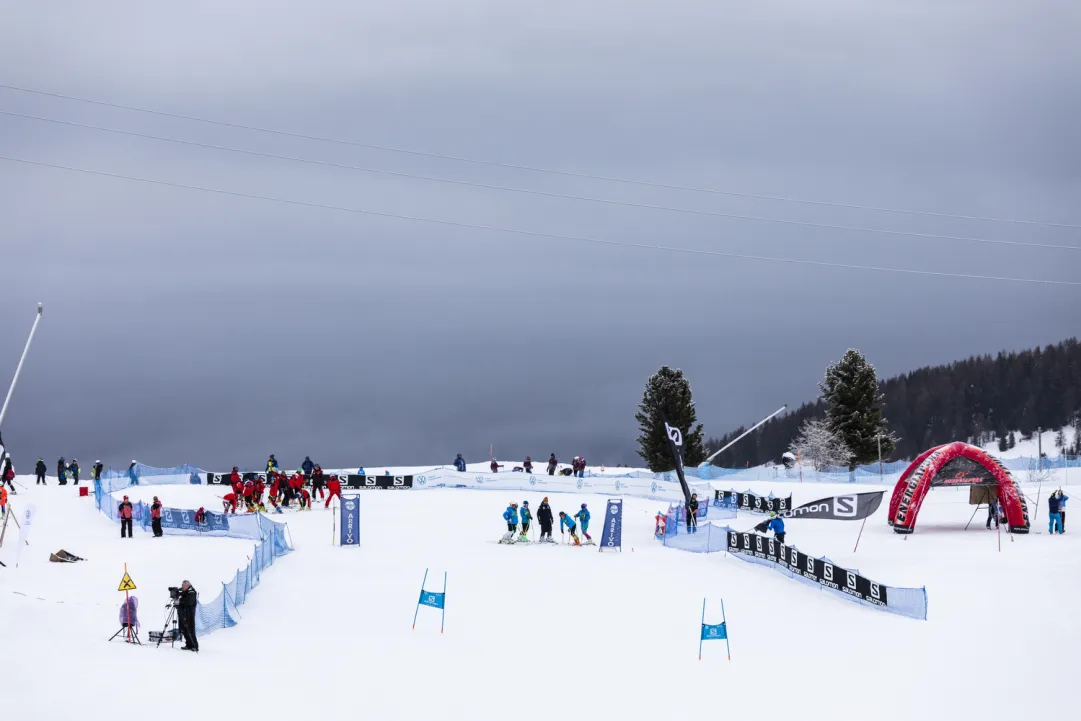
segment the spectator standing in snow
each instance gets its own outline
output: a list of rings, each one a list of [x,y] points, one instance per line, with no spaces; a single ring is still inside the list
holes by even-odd
[[[547,471],[549,476],[554,476],[558,463],[554,453],[552,453],[547,463]]]
[[[272,471],[279,471],[279,464],[275,458],[274,454],[270,454],[266,466],[266,472],[269,473]]]
[[[139,485],[139,478],[137,470],[137,460],[132,460],[128,470],[128,474],[131,485],[135,486]]]
[[[783,518],[778,515],[774,512],[770,512],[771,519],[767,525],[767,531],[773,531],[776,539],[779,543],[784,544],[785,542],[785,528]]]
[[[985,528],[990,529],[993,521],[996,529],[999,528],[999,504],[996,497],[993,496],[988,506],[988,516]]]
[[[454,461],[454,465],[455,469],[459,472],[466,472],[466,463],[461,453],[459,453]]]
[[[326,476],[319,465],[315,465],[311,475],[311,482],[312,490],[311,494],[313,499],[317,497],[321,499],[325,497],[324,489],[326,482]]]
[[[0,489],[6,485],[10,488],[12,493],[15,493],[13,482],[15,475],[10,455],[5,455],[3,465],[3,469],[0,473]]]
[[[1052,493],[1048,499],[1049,521],[1049,534],[1054,534],[1059,531],[1061,525],[1060,506],[1057,493]]]
[[[541,531],[540,538],[541,542],[554,542],[552,538],[553,518],[553,514],[547,497],[544,497],[537,511],[537,519],[540,524]]]
[[[100,481],[103,470],[103,465],[101,460],[99,458],[92,467],[92,481]]]
[[[195,613],[197,605],[197,593],[188,580],[184,580],[181,585],[177,608],[178,627],[185,641],[182,650],[190,650],[195,652],[199,650],[195,624]]]
[[[67,473],[67,467],[65,459],[62,456],[57,463],[57,467],[58,481],[59,485],[66,485],[67,481],[66,477]]]
[[[124,494],[122,502],[118,505],[118,516],[121,522],[121,538],[133,538],[133,529],[132,524],[133,512],[133,508],[128,496]]]
[[[163,533],[161,522],[162,505],[158,497],[154,495],[151,507],[151,513],[153,536],[156,537],[162,537]]]
[[[529,474],[533,474],[533,467],[530,456],[527,456],[523,464],[523,469],[525,473]]]
[[[301,468],[305,474],[310,475],[313,473],[316,466],[311,460],[309,456],[306,456],[302,464]]]
[[[68,468],[69,474],[73,481],[73,484],[77,486],[79,482],[80,467],[76,459],[73,458],[72,462],[69,464]]]
[[[696,493],[692,493],[691,497],[686,508],[686,524],[688,533],[697,533],[697,513],[699,505]]]
[[[1064,495],[1061,488],[1057,491],[1057,495],[1059,502],[1059,517],[1060,515],[1059,523],[1060,533],[1065,533],[1066,508],[1066,501],[1068,500],[1068,496]]]
[[[46,485],[45,475],[47,470],[46,465],[42,458],[39,458],[35,467],[36,481],[35,485],[39,484]]]
[[[490,468],[492,473],[498,473],[500,466],[495,458],[493,457],[490,463]]]

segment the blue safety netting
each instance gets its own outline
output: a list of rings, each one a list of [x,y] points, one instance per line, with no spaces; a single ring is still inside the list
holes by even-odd
[[[664,546],[697,553],[707,553],[725,551],[727,547],[727,527],[716,526],[710,522],[697,526],[693,533],[689,532],[685,525],[677,533],[667,534],[663,540]]]
[[[187,464],[170,467],[160,468],[137,463],[134,468],[135,478],[138,484],[162,485],[167,484],[181,484],[190,483],[197,484],[201,482],[200,469]],[[103,471],[101,478],[104,481],[122,481],[111,490],[119,490],[133,484],[129,468],[117,469],[111,467]]]
[[[250,560],[246,567],[239,570],[231,581],[222,584],[222,590],[215,599],[205,604],[200,602],[196,610],[196,632],[201,635],[237,625],[241,617],[237,607],[245,603],[249,594],[260,582],[262,572],[273,564],[275,559],[294,550],[289,542],[287,526],[266,519],[266,537],[256,545]]]

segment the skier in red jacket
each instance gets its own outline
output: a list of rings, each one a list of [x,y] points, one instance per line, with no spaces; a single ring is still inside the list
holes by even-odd
[[[237,495],[234,493],[228,493],[223,498],[223,513],[231,513],[235,514],[237,506]]]
[[[251,479],[244,482],[243,491],[244,503],[249,506],[253,504],[253,501],[255,485]]]
[[[326,499],[325,508],[329,508],[331,501],[336,497],[341,499],[341,483],[337,475],[332,475],[329,479],[327,486],[329,493]]]
[[[311,510],[311,499],[309,491],[305,488],[299,488],[298,494],[300,507],[303,511],[304,509]]]

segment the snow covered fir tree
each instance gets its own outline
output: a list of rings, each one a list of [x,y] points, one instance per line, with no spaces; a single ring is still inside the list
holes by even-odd
[[[639,425],[638,453],[645,461],[650,470],[657,472],[673,469],[674,465],[664,425],[666,419],[674,427],[678,427],[683,435],[685,464],[691,466],[701,463],[706,457],[703,442],[703,425],[698,423],[690,385],[681,370],[663,366],[649,378],[635,417]]]
[[[849,470],[854,470],[856,466],[875,461],[880,457],[889,457],[896,445],[896,438],[888,431],[886,419],[882,415],[882,395],[879,388],[874,368],[858,350],[849,349],[841,359],[827,367],[824,380],[819,386],[827,403],[826,417],[829,426],[850,454],[848,461]]]

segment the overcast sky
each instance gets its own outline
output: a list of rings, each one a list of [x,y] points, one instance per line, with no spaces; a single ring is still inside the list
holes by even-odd
[[[883,376],[976,354],[1053,342],[1080,332],[1081,288],[796,265],[594,244],[432,224],[152,185],[0,160],[0,385],[6,389],[40,300],[46,312],[2,431],[21,473],[39,456],[92,463],[261,467],[269,452],[291,467],[307,455],[329,467],[483,460],[492,443],[500,460],[584,454],[592,463],[634,462],[635,408],[647,377],[663,363],[685,369],[709,436],[815,397],[824,366],[852,346],[864,351]],[[744,2],[713,0],[291,2],[260,0],[34,2],[0,0],[0,83],[125,105],[429,153],[747,193],[952,214],[1081,224],[1081,3],[1063,1],[799,0]],[[636,243],[871,266],[1081,281],[1081,252],[785,225],[482,189],[205,149],[0,115],[0,156],[383,213]],[[884,213],[604,182],[284,137],[0,89],[0,110],[280,155],[555,193],[797,221],[1081,247],[1081,229]]]

